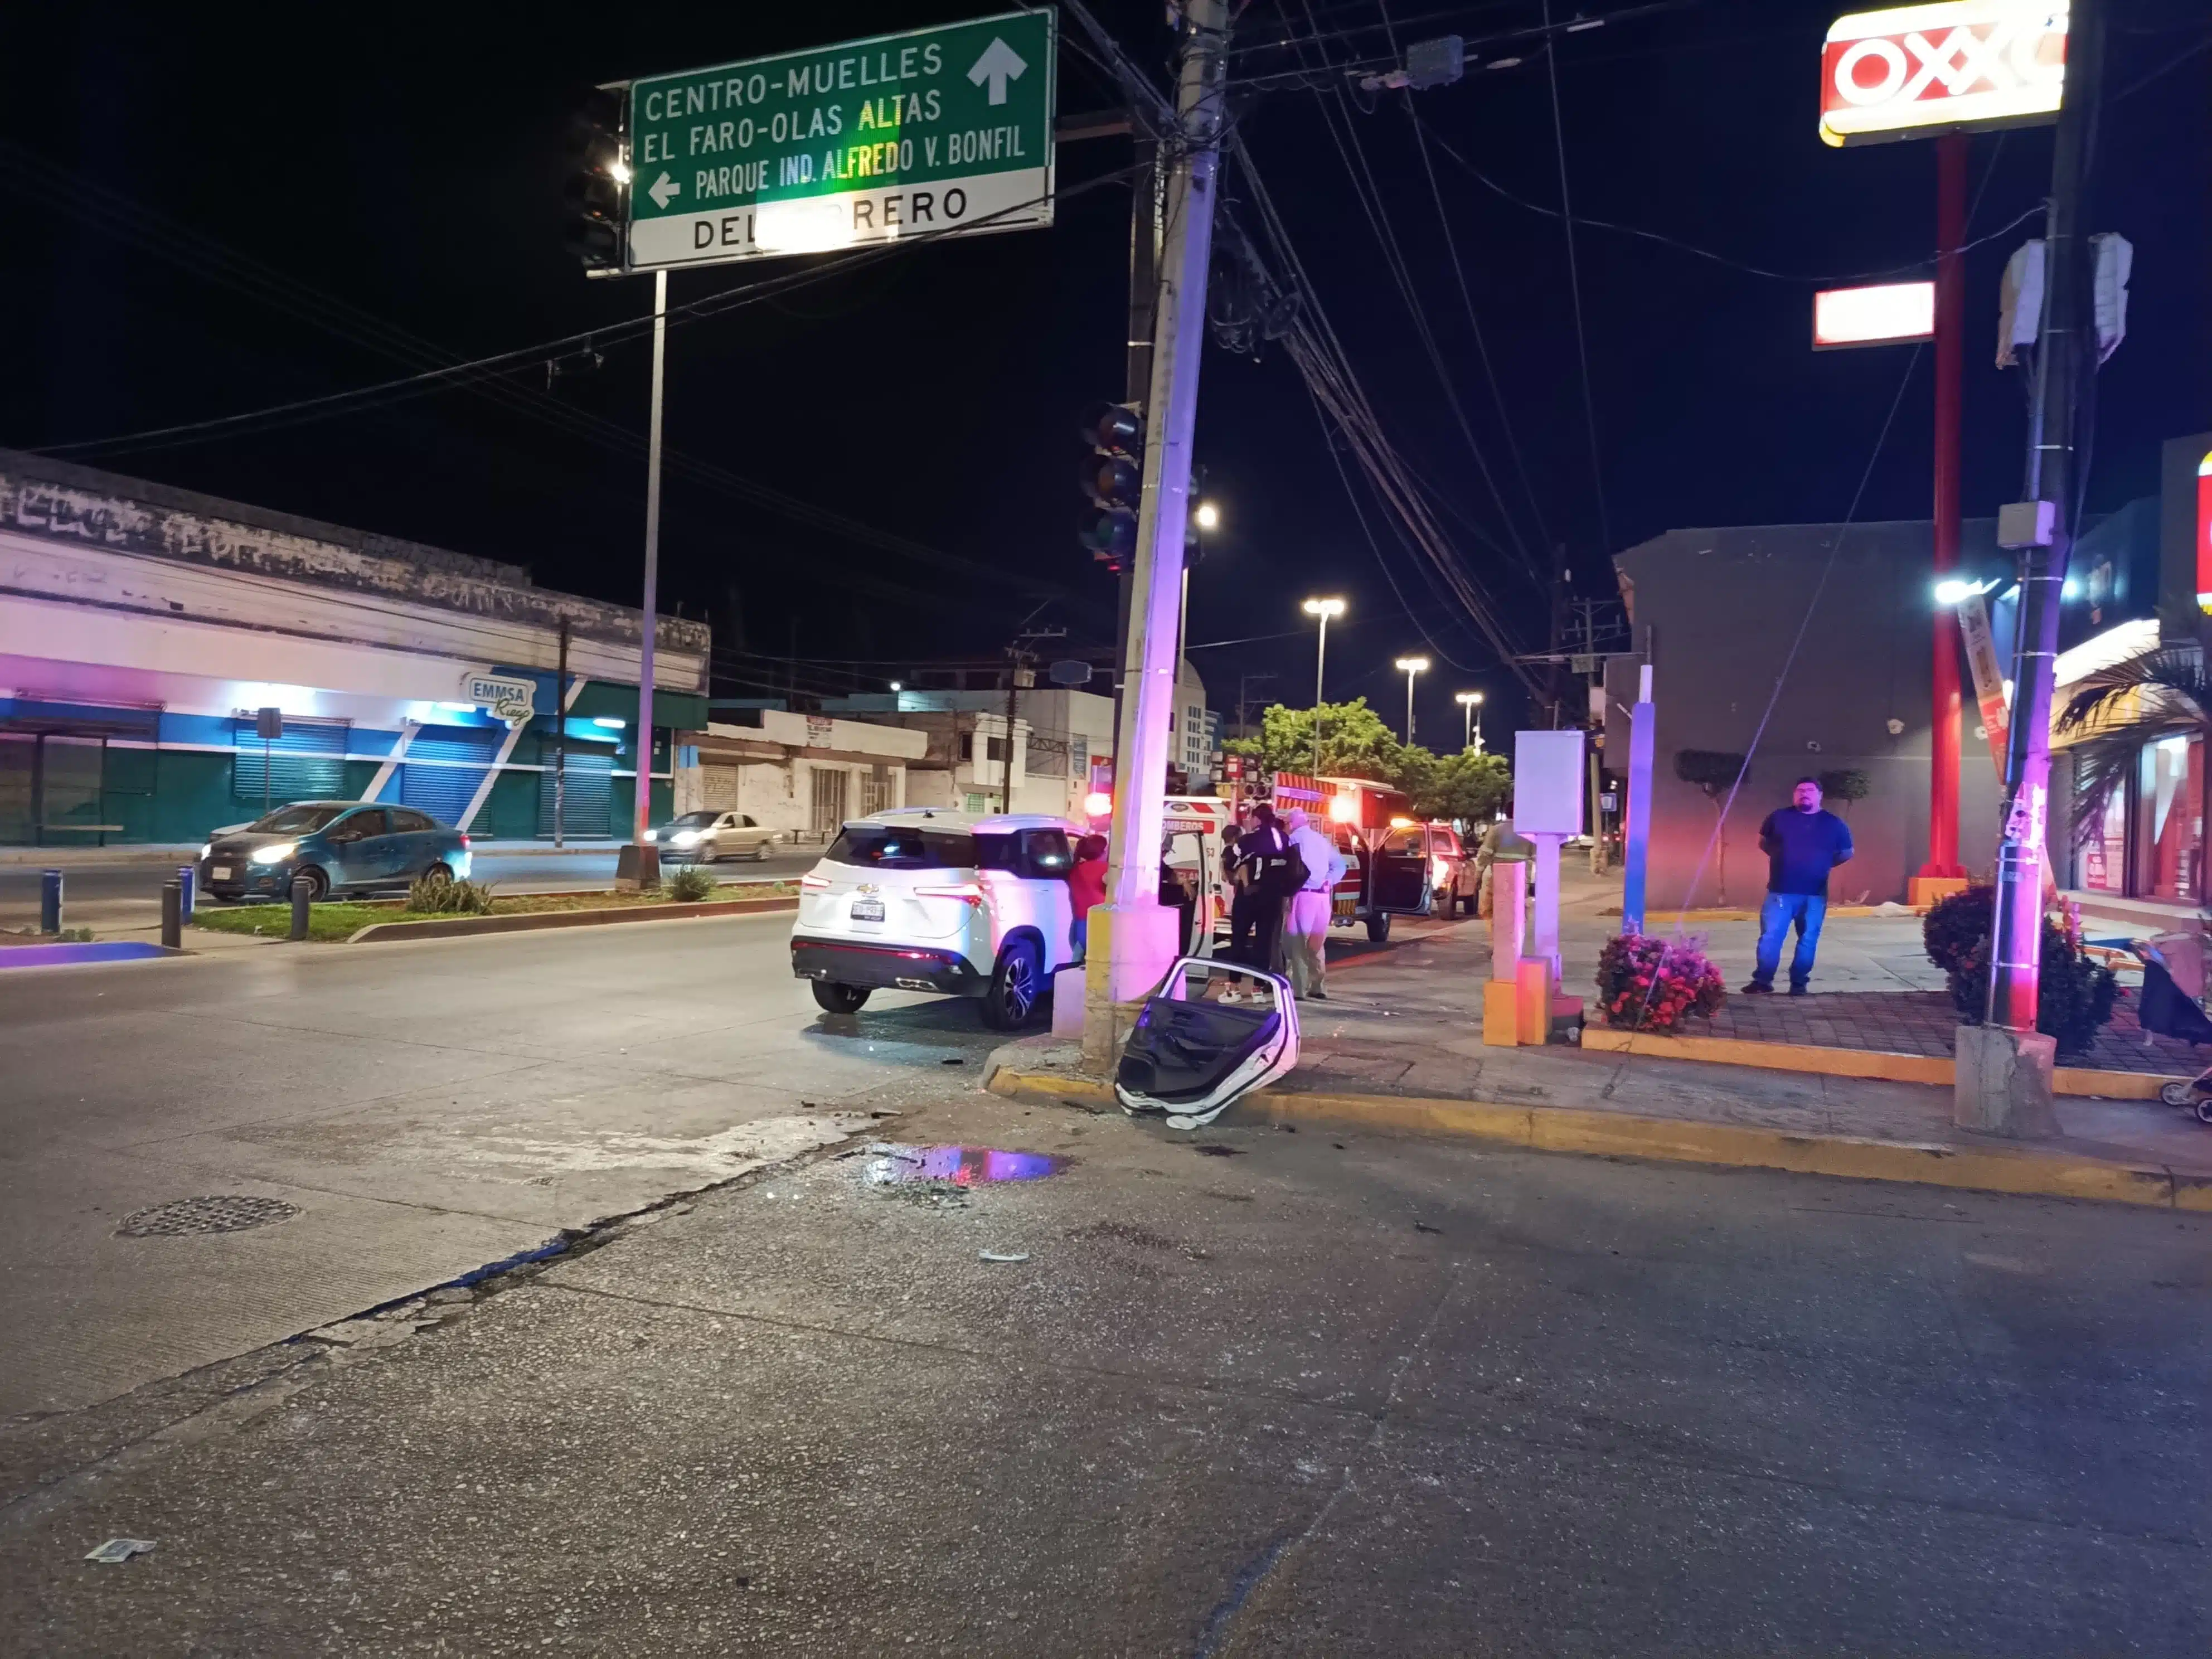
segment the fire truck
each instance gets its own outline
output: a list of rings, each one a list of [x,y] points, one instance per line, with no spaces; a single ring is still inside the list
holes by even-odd
[[[1387,942],[1394,915],[1447,913],[1462,859],[1459,841],[1449,826],[1420,823],[1411,816],[1411,799],[1402,792],[1370,780],[1276,773],[1267,793],[1279,814],[1299,806],[1335,842],[1347,868],[1333,894],[1333,924],[1345,928],[1364,925],[1370,941]]]

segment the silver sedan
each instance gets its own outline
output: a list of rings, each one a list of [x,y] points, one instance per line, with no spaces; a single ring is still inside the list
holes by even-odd
[[[701,811],[679,815],[663,826],[647,831],[647,839],[658,844],[665,859],[713,862],[735,859],[767,860],[773,847],[789,839],[787,833],[760,826],[750,815],[732,811]]]

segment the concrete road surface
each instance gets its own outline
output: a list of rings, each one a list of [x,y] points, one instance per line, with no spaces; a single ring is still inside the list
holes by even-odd
[[[161,886],[173,875],[173,866],[144,863],[71,863],[64,851],[52,866],[64,871],[65,926],[106,930],[159,927]],[[471,866],[475,878],[492,883],[501,891],[514,893],[611,888],[614,880],[617,854],[611,848],[590,848],[555,855],[478,851]],[[39,918],[40,872],[35,865],[0,865],[0,929],[34,928]],[[723,879],[803,873],[818,861],[821,848],[781,848],[767,860],[725,862],[710,866]]]
[[[456,1276],[597,1220],[834,1139],[921,1079],[935,1090],[945,1060],[980,1060],[991,1042],[969,1002],[880,993],[862,1020],[823,1016],[788,968],[788,915],[374,946],[279,945],[120,966],[7,972],[0,991],[0,1330],[7,1332],[0,1415],[71,1410]],[[302,1212],[280,1226],[184,1239],[117,1237],[125,1217],[173,1200],[228,1195],[276,1198]]]
[[[1055,1174],[964,1188],[871,1185],[869,1157],[819,1154],[470,1299],[372,1323],[352,1346],[294,1345],[113,1404],[0,1432],[0,1650],[52,1655],[357,1652],[831,1656],[2201,1655],[2212,1649],[2212,1497],[2204,1388],[2212,1370],[2212,1227],[2169,1212],[1254,1128],[1183,1136],[1103,1116],[946,1091],[896,1128],[905,1140],[1018,1150],[1061,1160]],[[116,1567],[81,1559],[112,1536],[153,1540],[153,1553]],[[650,1003],[620,1001],[609,1017],[649,1025]],[[973,1156],[978,1173],[1039,1170]]]

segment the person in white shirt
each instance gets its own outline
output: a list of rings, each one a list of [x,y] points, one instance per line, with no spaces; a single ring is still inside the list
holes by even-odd
[[[1304,810],[1293,809],[1285,818],[1291,844],[1298,853],[1305,868],[1305,882],[1291,901],[1283,933],[1285,962],[1296,996],[1325,1000],[1325,943],[1332,916],[1334,890],[1348,867],[1343,856],[1329,837],[1313,824]]]

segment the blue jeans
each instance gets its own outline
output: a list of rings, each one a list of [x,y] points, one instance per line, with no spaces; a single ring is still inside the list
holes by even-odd
[[[1771,987],[1776,973],[1784,937],[1794,922],[1798,936],[1790,969],[1790,984],[1794,989],[1803,989],[1809,980],[1826,908],[1826,899],[1815,895],[1768,893],[1759,915],[1760,927],[1753,983]]]

